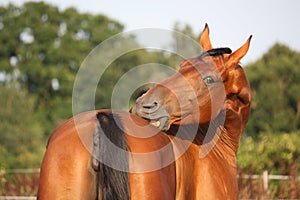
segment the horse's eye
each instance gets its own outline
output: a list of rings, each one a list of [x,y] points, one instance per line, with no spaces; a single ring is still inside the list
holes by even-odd
[[[215,81],[213,77],[212,76],[208,76],[204,78],[204,82],[207,84],[211,84],[216,82]]]

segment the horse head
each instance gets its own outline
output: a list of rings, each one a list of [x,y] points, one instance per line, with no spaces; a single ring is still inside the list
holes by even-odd
[[[241,80],[242,75],[235,70],[239,67],[240,60],[244,57],[248,50],[250,44],[251,36],[249,38],[244,45],[243,45],[233,53],[229,48],[219,48],[213,49],[209,36],[209,27],[206,25],[200,38],[200,43],[204,52],[200,56],[183,60],[177,73],[157,84],[136,100],[136,103],[132,109],[132,112],[143,118],[150,120],[152,124],[163,130],[168,130],[170,125],[191,124],[204,124],[209,122],[218,116],[222,111],[227,110],[229,100],[231,95],[241,93],[243,86],[247,80],[244,76]],[[245,96],[246,100],[250,101],[249,96]]]

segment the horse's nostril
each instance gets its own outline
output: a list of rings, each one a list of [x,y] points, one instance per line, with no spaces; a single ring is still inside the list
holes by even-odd
[[[155,102],[148,104],[144,104],[142,105],[144,109],[152,109],[158,106],[158,103],[156,102]]]

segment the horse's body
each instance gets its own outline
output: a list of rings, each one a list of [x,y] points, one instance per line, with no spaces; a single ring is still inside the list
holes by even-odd
[[[41,169],[41,176],[38,194],[38,199],[101,199],[101,191],[98,191],[97,184],[99,184],[97,179],[98,173],[92,168],[92,160],[91,153],[93,146],[92,140],[94,131],[97,127],[97,113],[105,113],[110,114],[111,110],[100,110],[96,111],[86,112],[78,115],[66,122],[56,129],[49,140],[46,152]],[[175,165],[172,164],[161,169],[155,171],[144,173],[129,173],[128,179],[130,183],[130,194],[131,199],[175,199]],[[126,139],[131,151],[137,153],[151,152],[161,148],[170,142],[169,137],[165,134],[157,131],[156,127],[148,128],[142,134],[154,135],[146,138],[134,137],[135,133],[130,124],[133,121],[143,127],[148,125],[148,122],[134,115],[123,112],[113,112],[118,116],[126,131]],[[132,171],[138,171],[150,165],[159,165],[170,156],[174,156],[171,148],[169,152],[159,153],[156,156],[140,162],[134,162]]]
[[[240,60],[246,53],[249,47],[250,39],[239,49],[233,53],[227,49],[212,50],[208,34],[208,27],[206,26],[200,40],[204,51],[208,52],[199,57],[184,61],[178,73],[163,81],[141,96],[132,110],[133,114],[121,112],[107,110],[93,111],[77,115],[62,125],[51,135],[41,169],[41,176],[38,194],[38,199],[237,199],[236,166],[236,155],[240,138],[248,119],[251,98],[249,85],[242,68],[238,64]],[[91,155],[93,152],[115,157],[115,159],[123,159],[124,165],[128,167],[128,174],[111,168],[100,162]],[[109,138],[118,142],[118,137],[125,142],[117,145],[128,152],[128,158],[116,153],[111,155],[100,135],[100,145],[95,140],[102,131]],[[117,124],[113,122],[112,115],[117,116]],[[154,124],[165,132],[160,131],[149,123]],[[150,155],[140,157],[134,153]],[[190,138],[189,134],[194,134],[194,137]],[[123,128],[117,128],[119,124]],[[177,134],[178,129],[181,134]]]

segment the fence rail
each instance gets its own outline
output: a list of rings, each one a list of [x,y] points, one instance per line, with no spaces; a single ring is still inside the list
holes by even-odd
[[[263,171],[262,175],[246,175],[246,174],[241,176],[237,176],[237,178],[250,179],[262,179],[263,183],[263,189],[267,192],[269,183],[268,185],[269,180],[289,180],[295,178],[299,180],[300,180],[300,175],[299,177],[295,177],[286,175],[269,175],[267,170]]]
[[[262,175],[255,174],[251,175],[245,174],[241,176],[237,175],[237,178],[248,179],[258,179],[263,177],[264,176],[271,180],[286,180],[294,178],[293,176],[283,175],[276,175],[268,174],[268,171],[264,171]],[[5,170],[5,173],[12,174],[16,173],[17,174],[25,174],[36,173],[40,173],[40,168],[29,168],[27,169],[9,169]],[[296,178],[299,180],[300,180],[300,176]]]
[[[0,196],[0,200],[36,200],[36,197],[34,196]]]
[[[271,175],[268,174],[268,179],[271,180],[286,180],[294,178],[293,176],[283,175],[273,175],[269,174]],[[246,175],[248,174],[240,176],[238,174],[237,178],[248,179],[258,179],[262,177],[262,175],[256,175],[258,174],[252,175]],[[300,180],[300,176],[296,178],[298,178],[298,180]]]
[[[8,169],[4,171],[7,173],[12,174],[16,173],[21,174],[27,174],[36,173],[40,173],[40,168],[29,168],[27,169]]]

